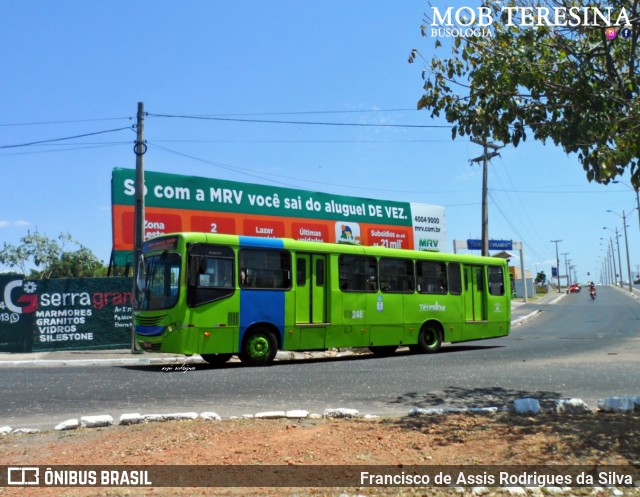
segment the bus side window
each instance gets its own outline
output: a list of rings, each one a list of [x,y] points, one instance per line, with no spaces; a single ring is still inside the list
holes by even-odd
[[[240,274],[240,284],[241,288],[273,289],[280,290],[286,290],[291,288],[292,279],[291,274],[292,267],[291,262],[291,254],[286,251],[267,249],[255,249],[240,249],[239,254],[240,266],[239,270]]]
[[[412,293],[414,288],[414,278],[413,261],[406,259],[383,258],[379,260],[380,274],[380,286],[382,292],[397,293]]]
[[[324,260],[320,259],[316,259],[316,286],[324,286],[325,282],[325,267]]]
[[[297,267],[296,274],[296,282],[297,286],[305,286],[307,277],[306,274],[307,273],[306,268],[306,260],[302,258],[298,258],[296,262]]]
[[[416,265],[416,270],[418,282],[418,289],[419,293],[434,294],[446,294],[448,286],[447,281],[447,270],[445,262],[417,260]]]
[[[342,291],[366,292],[371,293],[376,292],[378,288],[377,273],[377,261],[375,257],[343,254],[339,258],[339,275],[340,287]]]
[[[457,295],[461,295],[462,291],[461,271],[460,264],[456,263],[448,263],[448,278],[449,290],[450,294]]]
[[[497,266],[488,266],[487,271],[488,271],[489,289],[489,293],[492,295],[496,295],[500,296],[505,294],[504,280],[503,271],[501,267]]]

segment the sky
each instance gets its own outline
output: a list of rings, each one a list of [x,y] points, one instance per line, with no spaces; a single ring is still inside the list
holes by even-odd
[[[420,27],[429,8],[427,1],[349,0],[206,1],[128,0],[93,1],[0,0],[0,65],[3,74],[0,89],[0,243],[17,244],[24,235],[35,230],[52,238],[66,232],[108,263],[112,245],[111,214],[111,176],[113,168],[134,168],[135,115],[140,101],[148,114],[143,125],[148,147],[144,160],[145,170],[288,187],[343,195],[441,205],[446,208],[448,251],[453,251],[453,240],[480,239],[482,166],[469,162],[483,151],[466,137],[451,139],[450,125],[415,108],[422,94],[422,60],[410,65],[407,60],[414,47],[429,61],[434,52],[434,38],[421,36]],[[562,268],[566,254],[580,282],[599,278],[610,240],[615,243],[615,231],[623,232],[622,213],[626,215],[632,274],[640,271],[640,233],[635,193],[624,175],[619,183],[606,186],[588,182],[576,156],[567,156],[559,147],[530,140],[516,147],[506,146],[489,166],[489,238],[522,242],[527,270],[549,273],[556,260],[556,239]],[[193,119],[160,116],[211,116],[249,120],[294,121],[298,124]],[[443,7],[478,4],[435,0],[431,4]],[[625,238],[619,237],[626,280]]]

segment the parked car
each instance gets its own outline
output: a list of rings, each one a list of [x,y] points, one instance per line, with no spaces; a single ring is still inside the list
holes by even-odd
[[[579,284],[571,284],[569,288],[569,293],[573,293],[580,292],[581,288]]]

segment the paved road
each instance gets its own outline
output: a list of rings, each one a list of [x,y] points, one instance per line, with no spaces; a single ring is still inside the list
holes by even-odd
[[[346,407],[358,409],[361,414],[406,415],[412,407],[465,406],[509,406],[515,398],[534,397],[540,400],[543,408],[552,405],[556,399],[579,397],[595,408],[598,398],[619,395],[640,395],[640,367],[638,356],[640,341],[640,302],[613,288],[601,288],[596,301],[592,302],[586,293],[567,295],[555,304],[541,304],[539,316],[513,328],[510,337],[445,346],[439,355],[415,355],[399,352],[390,358],[356,357],[276,363],[268,368],[253,368],[232,364],[217,368],[201,364],[187,364],[184,371],[175,362],[169,372],[166,365],[83,367],[9,367],[0,370],[3,390],[0,405],[0,426],[50,429],[59,422],[86,415],[109,414],[116,419],[123,413],[138,412],[144,414],[195,411],[214,411],[224,417],[274,410],[303,409],[321,413],[325,408]]]

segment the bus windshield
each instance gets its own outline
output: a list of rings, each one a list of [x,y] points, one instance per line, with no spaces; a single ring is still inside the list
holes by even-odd
[[[179,294],[180,266],[181,259],[179,254],[165,252],[158,255],[145,255],[140,265],[140,271],[136,281],[136,310],[152,310],[167,309],[173,307],[177,302]]]

